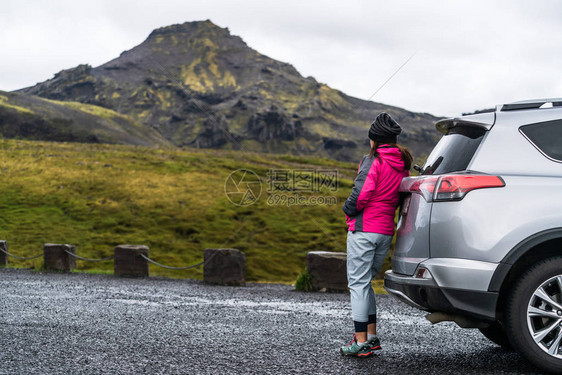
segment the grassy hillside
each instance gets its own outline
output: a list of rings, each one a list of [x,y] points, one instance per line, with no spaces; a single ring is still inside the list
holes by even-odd
[[[293,282],[305,266],[305,253],[312,250],[345,251],[346,228],[341,206],[350,191],[357,164],[317,158],[210,150],[161,150],[137,146],[0,140],[2,178],[0,182],[0,238],[8,241],[10,253],[25,256],[40,253],[45,242],[75,244],[79,255],[92,258],[104,257],[112,254],[115,244],[148,244],[152,258],[161,263],[173,266],[189,265],[201,261],[204,248],[231,247],[245,251],[247,258],[247,278],[251,281],[272,281]],[[321,193],[301,193],[302,196],[335,196],[338,204],[284,206],[267,204],[267,172],[271,169],[338,169],[340,187],[334,192],[323,189]],[[224,191],[225,180],[231,172],[241,168],[252,170],[260,177],[263,191],[258,201],[250,206],[237,206],[230,202]],[[150,265],[150,274],[179,278],[202,278],[202,270],[170,271]],[[78,261],[78,270],[112,271],[113,262],[97,263]],[[41,267],[42,259],[24,261],[9,259],[10,267]]]
[[[0,91],[0,137],[35,140],[80,142],[93,143],[110,143],[168,147],[172,145],[155,130],[117,112],[98,106],[69,101],[60,101],[45,99],[30,95]]]

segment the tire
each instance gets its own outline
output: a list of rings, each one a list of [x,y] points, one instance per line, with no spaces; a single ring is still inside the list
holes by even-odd
[[[479,331],[487,338],[494,343],[498,345],[507,350],[511,350],[512,346],[505,331],[497,321],[495,324],[489,327],[485,328],[479,328]]]
[[[562,373],[562,257],[553,257],[540,261],[529,268],[515,284],[507,300],[505,326],[508,337],[513,347],[531,362],[539,368],[549,372]],[[534,334],[537,339],[532,339]]]

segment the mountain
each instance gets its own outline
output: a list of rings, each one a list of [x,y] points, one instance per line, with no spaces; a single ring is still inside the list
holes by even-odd
[[[231,35],[228,29],[219,27],[207,20],[174,25],[154,30],[143,43],[123,53],[117,58],[97,67],[82,65],[57,73],[52,79],[17,91],[22,94],[41,97],[62,102],[72,101],[108,109],[141,124],[148,135],[156,132],[172,145],[205,148],[217,148],[323,156],[344,160],[356,161],[368,148],[367,132],[369,125],[379,112],[386,111],[402,125],[404,131],[399,141],[410,147],[416,155],[427,153],[434,146],[436,134],[433,124],[438,118],[425,113],[415,113],[399,108],[354,98],[317,81],[311,77],[303,77],[293,66],[267,57],[249,47],[240,37]]]
[[[89,104],[69,101],[57,101],[24,94],[0,91],[0,134],[7,138],[19,138],[31,140],[65,141],[95,143],[112,143],[151,146],[169,146],[170,142],[161,136],[156,130],[148,128],[139,122],[124,115],[109,109]]]

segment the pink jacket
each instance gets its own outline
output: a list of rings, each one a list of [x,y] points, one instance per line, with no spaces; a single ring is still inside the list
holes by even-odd
[[[382,146],[377,149],[380,158],[373,158],[367,155],[361,161],[350,197],[344,202],[343,209],[346,215],[346,221],[350,231],[372,232],[389,235],[394,235],[394,224],[395,212],[399,202],[399,186],[402,179],[410,174],[404,167],[404,163],[401,157],[401,152],[398,148],[389,146]]]

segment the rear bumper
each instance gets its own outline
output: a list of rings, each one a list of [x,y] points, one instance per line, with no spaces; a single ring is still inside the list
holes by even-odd
[[[410,276],[396,274],[391,271],[386,271],[384,281],[384,286],[389,294],[414,307],[431,312],[442,312],[463,315],[481,320],[490,321],[496,321],[496,306],[498,294],[494,292],[460,289],[439,287],[433,279],[427,279],[417,278]]]

